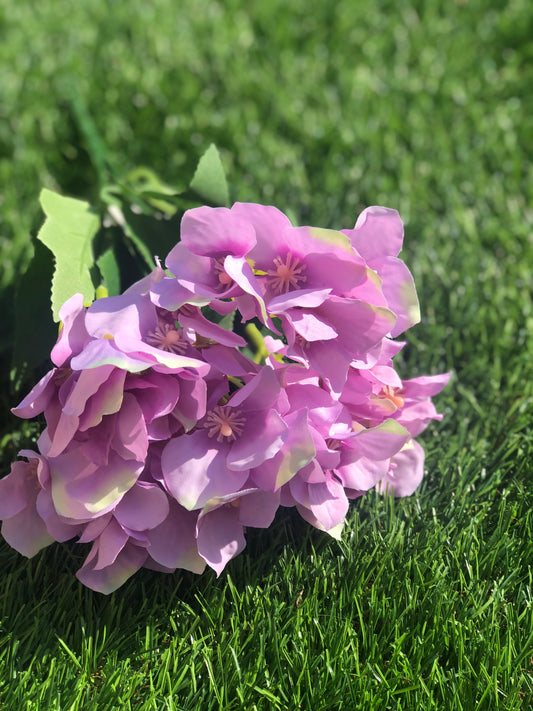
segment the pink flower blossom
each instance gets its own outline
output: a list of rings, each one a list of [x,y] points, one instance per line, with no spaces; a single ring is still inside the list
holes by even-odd
[[[184,213],[180,240],[165,260],[170,275],[160,267],[119,296],[100,299],[86,307],[80,294],[73,295],[60,309],[61,331],[51,354],[53,366],[12,412],[23,419],[43,415],[45,426],[37,442],[38,452],[24,450],[0,485],[1,534],[14,549],[29,557],[53,542],[73,539],[92,546],[77,576],[84,585],[107,595],[143,567],[169,573],[180,568],[200,574],[207,565],[219,576],[228,562],[246,547],[246,528],[272,526],[278,506],[293,506],[308,523],[339,538],[350,502],[370,489],[401,496],[412,495],[424,475],[424,451],[415,438],[434,420],[441,420],[431,400],[448,382],[449,374],[401,379],[393,363],[404,343],[391,340],[420,319],[413,277],[398,256],[403,243],[403,227],[397,211],[379,207],[366,208],[352,229],[340,231],[293,226],[285,215],[272,206],[237,203],[230,209],[201,207]],[[271,331],[257,336],[258,325]]]

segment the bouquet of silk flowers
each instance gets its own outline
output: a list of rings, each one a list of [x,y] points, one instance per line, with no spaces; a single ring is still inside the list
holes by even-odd
[[[110,594],[142,567],[169,573],[180,568],[200,574],[208,565],[219,575],[229,561],[245,548],[245,529],[270,527],[279,506],[294,507],[309,524],[339,539],[350,502],[372,488],[398,497],[412,494],[424,476],[424,450],[415,439],[438,415],[431,400],[447,384],[449,373],[401,380],[392,361],[405,344],[394,339],[420,320],[414,280],[399,255],[404,227],[396,210],[372,206],[361,213],[354,228],[339,231],[295,226],[276,207],[237,202],[231,207],[198,207],[184,212],[179,240],[161,265],[158,259],[152,272],[122,293],[85,303],[82,294],[73,295],[60,307],[60,334],[50,356],[54,366],[12,412],[20,418],[44,417],[45,424],[34,451],[22,450],[8,475],[0,481],[0,514],[3,538],[28,558],[50,544],[74,539],[92,546],[77,576],[85,586]]]

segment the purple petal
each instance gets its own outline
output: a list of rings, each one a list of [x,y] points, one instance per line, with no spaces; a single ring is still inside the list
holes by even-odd
[[[112,366],[107,365],[100,367],[81,371],[76,382],[69,395],[63,407],[63,412],[67,415],[78,416],[83,413],[87,402],[98,390],[102,385],[108,381],[110,376],[114,370]]]
[[[370,267],[366,267],[364,279],[357,285],[345,294],[344,296],[370,303],[376,306],[380,306],[387,307],[387,301],[382,291],[383,284],[382,280],[376,271]]]
[[[281,448],[288,435],[287,425],[276,411],[272,410],[265,412],[250,412],[246,414],[246,422],[243,433],[233,444],[227,458],[227,465],[230,470],[248,470],[259,465],[266,460],[271,459]]]
[[[443,416],[437,413],[433,403],[428,399],[423,401],[416,401],[403,407],[398,417],[398,419],[401,423],[409,432],[413,437],[417,436],[425,430],[431,420],[441,420]]]
[[[238,522],[238,510],[230,505],[221,507],[206,514],[198,520],[197,529],[197,540],[198,552],[211,568],[215,570],[218,578],[228,561],[234,557],[245,548],[246,543],[243,532],[243,526]]]
[[[158,486],[143,482],[137,482],[124,496],[118,504],[114,512],[114,516],[120,524],[134,531],[146,531],[154,528],[163,522],[169,513],[169,504],[167,494]]]
[[[412,446],[403,450],[393,457],[392,465],[386,475],[376,486],[377,491],[390,493],[398,497],[402,497],[411,495],[419,485],[422,480],[424,472],[424,462],[425,454],[423,448],[413,439]]]
[[[147,556],[146,550],[130,543],[129,542],[119,554],[112,565],[101,570],[94,569],[96,564],[94,558],[84,564],[80,570],[76,573],[76,577],[86,586],[98,592],[105,594],[110,594],[119,587],[136,572],[141,568]]]
[[[152,301],[155,305],[173,312],[188,303],[193,303],[197,305],[204,305],[209,302],[209,298],[197,295],[189,289],[178,282],[176,278],[167,277],[160,282],[152,285],[150,295]],[[206,260],[210,264],[210,260]]]
[[[246,219],[253,227],[257,236],[257,242],[249,256],[258,262],[271,261],[279,252],[282,247],[286,245],[286,240],[282,237],[286,230],[291,227],[291,222],[281,211],[274,207],[251,203],[243,203],[237,202],[231,207],[231,212]]]
[[[19,509],[20,501],[16,501],[22,492],[15,492],[15,500],[12,507],[8,506],[6,513],[13,511],[18,512],[4,520],[2,526],[2,534],[9,545],[22,554],[28,557],[32,557],[40,550],[53,542],[53,538],[48,532],[44,522],[39,515],[36,508],[36,500],[40,487],[36,476],[32,476],[30,465],[20,461],[20,465],[26,465],[25,470],[21,466],[15,468],[14,472],[19,480],[18,486],[23,484],[24,494],[24,507]]]
[[[298,471],[297,478],[301,483],[312,484],[325,482],[325,473],[323,468],[315,458],[304,467]]]
[[[290,317],[295,330],[308,342],[330,340],[335,339],[338,335],[337,331],[323,319],[316,314],[295,310],[290,312]]]
[[[11,409],[11,412],[18,417],[26,419],[32,418],[43,412],[46,408],[56,392],[56,386],[53,381],[53,377],[59,371],[55,368],[47,373],[21,402],[16,407]]]
[[[351,369],[350,369],[348,373],[347,379],[342,391],[340,398],[341,402],[357,405],[366,403],[372,394],[372,388],[369,382],[357,372]]]
[[[196,423],[200,419],[206,414],[207,393],[206,382],[202,379],[196,378],[189,380],[182,380],[180,384],[180,398],[173,412],[175,416],[183,425],[186,431],[192,428]]]
[[[52,496],[55,508],[59,515],[72,519],[86,520],[95,515],[103,514],[117,503],[136,481],[143,466],[134,461],[126,461],[111,451],[107,466],[98,466],[87,459],[79,448],[49,460],[52,486]]]
[[[98,553],[97,560],[94,566],[93,570],[101,570],[110,566],[116,561],[117,557],[127,543],[129,536],[123,530],[117,522],[112,518],[106,527],[102,532],[98,540]]]
[[[172,352],[168,352],[131,337],[123,334],[118,334],[116,341],[116,347],[125,353],[128,353],[131,358],[137,358],[139,362],[144,364],[144,370],[151,366],[160,372],[178,372],[184,368],[191,368],[196,370],[198,374],[203,375],[207,373],[209,369],[204,361],[191,357],[179,355]],[[138,369],[128,368],[131,372],[138,372]]]
[[[149,275],[140,279],[129,287],[123,292],[126,295],[135,294],[144,296],[149,293],[152,286],[162,281],[166,275],[164,270],[161,266],[159,258],[155,257],[156,266]]]
[[[61,454],[70,442],[78,430],[79,422],[79,417],[66,415],[64,412],[61,412],[60,418],[50,443],[50,447],[46,449],[41,448],[41,451],[48,457],[55,457]]]
[[[389,469],[390,459],[375,460],[364,457],[360,457],[356,460],[350,462],[348,458],[339,466],[335,469],[335,473],[339,476],[344,487],[361,491],[366,491],[373,487],[385,476]]]
[[[232,254],[236,256],[245,256],[256,243],[255,231],[249,221],[241,217],[235,212],[223,207],[212,208],[204,206],[186,211],[181,222],[181,240],[191,252],[200,255],[216,256],[222,254]]]
[[[275,314],[282,313],[288,310],[296,307],[303,308],[316,308],[326,301],[332,290],[330,287],[325,289],[314,289],[298,290],[277,296],[269,301],[268,308],[270,312]]]
[[[167,266],[176,278],[176,283],[180,285],[181,292],[176,287],[172,288],[168,283],[164,288],[153,289],[152,296],[155,292],[161,295],[157,302],[159,304],[170,310],[176,310],[172,306],[181,300],[181,305],[200,299],[204,301],[207,296],[217,296],[221,291],[221,284],[217,273],[213,268],[213,257],[201,256],[190,251],[183,242],[179,242],[171,251],[166,260]],[[164,296],[164,300],[160,297]]]
[[[95,338],[107,338],[111,337],[115,339],[122,334],[141,340],[142,335],[153,329],[157,326],[157,318],[154,306],[149,298],[135,294],[122,295],[99,299],[93,302],[86,313],[85,322],[88,333]]]
[[[309,416],[310,422],[326,436],[330,434],[331,429],[333,425],[342,422],[351,428],[351,419],[345,407],[337,401],[333,399],[330,393],[323,389],[315,385],[298,383],[294,385],[288,385],[285,390],[289,398],[291,410],[300,410],[305,408],[309,408]]]
[[[354,438],[350,441],[350,445],[360,456],[364,456],[370,459],[380,460],[387,459],[397,453],[407,442],[410,438],[409,431],[393,419],[387,419],[381,424],[373,428],[364,430],[356,434]]]
[[[14,516],[24,509],[35,496],[35,491],[36,477],[32,469],[31,465],[24,461],[17,461],[11,464],[10,474],[0,480],[0,519],[5,519]]]
[[[42,549],[51,544],[54,540],[47,530],[44,522],[37,513],[34,506],[29,506],[19,513],[7,520],[3,521],[1,531],[4,538],[9,545],[23,555],[30,558]]]
[[[55,541],[64,542],[80,534],[83,528],[82,524],[75,522],[68,522],[57,514],[49,491],[42,490],[37,494],[36,505],[36,509],[39,515],[43,520],[47,530]]]
[[[200,312],[193,317],[189,317],[182,315],[179,316],[179,323],[184,328],[191,328],[198,334],[206,338],[216,341],[218,344],[230,347],[242,347],[246,345],[246,341],[240,336],[221,327],[205,318]]]
[[[403,381],[404,392],[406,397],[431,397],[436,395],[442,391],[449,381],[451,373],[450,372],[432,376],[423,376]]]
[[[226,272],[241,288],[245,293],[251,295],[256,301],[260,310],[262,321],[265,325],[272,327],[271,318],[267,315],[265,303],[256,278],[248,262],[243,258],[234,257],[229,254],[224,261],[224,267]]]
[[[100,424],[104,416],[117,413],[122,405],[124,384],[127,372],[113,367],[112,372],[103,386],[90,398],[80,419],[79,430],[85,431]]]
[[[198,554],[196,543],[196,532],[197,514],[188,511],[175,502],[171,500],[169,516],[158,526],[146,533],[150,544],[148,551],[151,558],[159,564],[169,569],[182,568],[200,574],[205,569],[205,562]]]
[[[268,528],[274,520],[276,512],[280,503],[280,493],[278,489],[278,492],[256,491],[241,497],[238,509],[238,518],[240,523],[244,526],[260,528]]]
[[[309,485],[309,505],[310,510],[326,531],[333,529],[343,523],[349,504],[344,491],[343,486],[331,477],[326,483],[314,484]]]
[[[348,236],[353,246],[367,261],[384,256],[397,256],[403,245],[403,224],[397,211],[389,208],[378,206],[373,206],[365,209],[358,217],[354,229],[341,231]]]
[[[232,376],[241,377],[258,371],[258,366],[239,352],[228,348],[224,346],[212,346],[203,350],[203,355],[206,361],[222,373]]]
[[[334,394],[340,394],[345,384],[348,370],[350,363],[350,357],[343,349],[338,346],[337,342],[326,341],[322,342],[313,342],[305,352],[312,367],[326,378],[327,378]]]
[[[420,308],[413,278],[409,270],[402,261],[394,257],[387,257],[371,262],[372,268],[376,269],[383,282],[383,293],[387,300],[388,308],[398,317],[391,331],[391,336],[395,337],[420,321]]]
[[[145,370],[151,365],[147,358],[134,357],[122,352],[116,348],[110,340],[106,339],[92,340],[83,350],[80,354],[74,357],[71,361],[71,367],[75,370],[81,370],[98,367],[104,365],[110,365],[135,373]]]
[[[51,359],[54,364],[59,367],[63,365],[71,356],[80,352],[89,339],[89,335],[86,330],[85,325],[85,308],[83,302],[83,295],[78,293],[74,295],[63,304],[59,311],[59,316],[62,326],[58,340],[51,352]]]
[[[337,540],[341,540],[341,534],[344,523],[340,523],[332,529],[326,530],[324,526],[316,517],[311,510],[300,504],[296,504],[297,511],[304,520],[319,530],[324,531]]]
[[[313,439],[310,433],[307,421],[308,414],[306,409],[293,413],[295,414],[285,418],[289,428],[287,438],[281,450],[271,459],[265,462],[252,471],[252,477],[257,486],[267,491],[274,491],[293,478],[296,473],[313,459],[316,453]]]
[[[142,411],[135,397],[129,393],[124,393],[123,403],[120,411],[117,413],[115,423],[115,437],[113,441],[112,446],[119,455],[128,460],[133,459],[139,462],[144,462],[147,453],[148,445],[147,433]]]
[[[182,435],[170,441],[162,452],[161,465],[166,486],[173,497],[188,510],[203,508],[210,499],[233,493],[239,490],[247,479],[248,471],[232,471],[227,468],[226,461],[229,445],[215,442],[209,439],[205,430],[199,430],[189,435]]]
[[[321,253],[310,253],[305,256],[306,274],[307,278],[306,285],[321,285],[325,287],[333,285],[331,291],[339,295],[346,295],[366,282],[367,278],[367,267],[363,260],[354,254],[349,255],[343,252],[343,257],[339,258],[339,254],[333,255]]]
[[[180,396],[180,382],[177,377],[169,374],[163,374],[151,371],[140,377],[129,377],[126,383],[126,390],[134,395],[142,411],[142,417],[148,424],[156,418],[162,417],[172,412],[176,405]]]
[[[318,314],[334,327],[339,334],[339,343],[352,354],[352,358],[367,352],[389,333],[395,322],[396,316],[389,310],[382,307],[375,307],[363,301],[342,298],[332,296],[322,305],[318,309]]]
[[[83,532],[78,541],[80,543],[87,543],[95,540],[100,536],[111,520],[113,516],[113,512],[109,512],[92,520],[85,524]],[[96,555],[96,548],[95,553]]]
[[[392,367],[381,365],[374,365],[371,369],[362,372],[363,377],[366,378],[372,382],[391,386],[392,387],[401,388],[403,384],[401,379],[394,369]]]
[[[271,367],[265,366],[246,384],[234,393],[228,402],[231,407],[238,407],[242,406],[245,411],[256,410],[265,410],[273,406],[277,400],[280,393],[280,386],[277,375]]]

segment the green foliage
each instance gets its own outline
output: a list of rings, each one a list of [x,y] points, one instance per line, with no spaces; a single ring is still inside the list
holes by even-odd
[[[101,275],[103,284],[106,288],[109,296],[115,296],[121,293],[120,284],[120,268],[113,250],[110,246],[106,251],[102,253],[96,261],[99,271]]]
[[[211,144],[200,160],[190,185],[190,189],[195,195],[200,202],[206,204],[228,206],[229,202],[229,191],[219,153],[215,145]]]
[[[57,338],[57,324],[53,323],[50,305],[50,289],[54,273],[53,254],[39,241],[35,241],[33,257],[25,273],[20,280],[15,294],[14,307],[15,326],[12,358],[13,374],[16,386],[20,386],[21,382],[37,369],[48,356]]]
[[[146,271],[154,253],[162,256],[188,200],[184,195],[200,155],[214,141],[230,176],[231,199],[269,203],[292,211],[297,222],[336,228],[352,226],[358,210],[371,203],[398,208],[406,224],[405,259],[416,277],[423,322],[408,333],[402,375],[454,369],[454,381],[436,401],[445,418],[425,435],[427,477],[416,497],[396,502],[369,496],[353,503],[343,542],[330,541],[285,512],[268,532],[248,532],[248,548],[219,579],[143,572],[107,599],[83,589],[72,577],[88,550],[61,544],[29,561],[1,545],[0,706],[10,709],[157,709],[403,709],[482,711],[529,709],[533,704],[532,498],[533,441],[532,162],[532,7],[526,0],[449,2],[358,3],[351,0],[242,3],[238,0],[154,0],[19,3],[10,0],[0,9],[2,84],[0,95],[0,357],[4,374],[1,446],[4,472],[20,447],[35,447],[36,429],[10,417],[7,381],[15,323],[30,351],[49,352],[38,340],[39,308],[49,309],[50,260],[22,279],[32,251],[30,237],[42,221],[37,198],[41,186],[85,199],[103,215],[114,204],[150,252],[146,260],[121,225],[109,218],[93,242],[97,262],[111,248],[120,268],[120,289]],[[33,287],[25,312],[13,308],[13,292]],[[133,223],[131,204],[139,205],[149,221]],[[117,276],[105,257],[101,272],[107,284]],[[159,246],[151,249],[152,226]]]
[[[50,249],[54,256],[55,268],[52,283],[52,308],[54,320],[59,321],[58,312],[62,304],[75,293],[82,293],[87,303],[93,301],[95,286],[90,272],[97,266],[104,281],[115,291],[120,285],[119,266],[112,247],[108,247],[95,261],[93,244],[102,225],[99,213],[86,202],[64,197],[44,188],[41,193],[40,202],[47,219],[37,235],[38,239]],[[166,198],[177,194],[171,188],[160,180],[152,170],[139,168],[127,174],[124,184],[104,185],[101,192],[101,198],[107,208],[107,213],[122,231],[124,237],[130,240],[136,253],[144,262],[144,270],[154,267],[153,253],[158,252],[167,253],[178,240],[177,209]],[[189,186],[182,194],[199,204],[224,205],[228,203],[228,188],[218,150],[212,143],[200,160]]]
[[[107,183],[102,185],[99,205],[91,206],[86,202],[62,196],[47,189],[42,190],[40,200],[46,219],[37,236],[33,258],[20,282],[15,299],[15,332],[12,367],[12,381],[16,389],[44,364],[57,335],[57,328],[53,324],[46,304],[51,301],[53,321],[59,321],[59,309],[66,300],[76,293],[82,293],[86,302],[93,301],[96,287],[105,286],[109,295],[115,295],[154,269],[156,255],[165,256],[175,244],[179,236],[179,224],[184,209],[206,202],[215,205],[228,204],[228,188],[219,154],[215,146],[211,145],[200,159],[189,186],[178,190],[167,185],[149,168],[137,168],[129,172],[121,183]],[[91,141],[98,149],[98,160],[103,164],[101,140],[90,118],[84,117],[84,123],[90,127]],[[39,247],[39,242],[47,247],[53,257],[53,267],[50,256]],[[33,339],[27,337],[28,327],[33,332]],[[105,176],[111,176],[106,167]]]
[[[51,300],[54,320],[59,321],[58,313],[61,305],[75,293],[81,293],[89,304],[94,299],[94,287],[89,270],[94,262],[92,251],[92,242],[99,228],[99,217],[90,207],[88,203],[59,195],[47,189],[43,189],[40,198],[42,208],[46,216],[46,220],[36,237],[54,254],[55,267],[52,282],[52,291]]]

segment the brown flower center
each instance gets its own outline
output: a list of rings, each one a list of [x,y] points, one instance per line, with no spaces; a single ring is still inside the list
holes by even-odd
[[[394,387],[387,385],[382,388],[380,393],[378,394],[378,398],[390,400],[399,410],[404,404],[404,399],[399,393],[401,388]]]
[[[204,426],[208,431],[208,436],[211,438],[216,436],[218,442],[228,441],[229,442],[234,441],[242,434],[246,420],[246,418],[238,411],[233,410],[230,406],[217,406],[207,414],[206,420]]]
[[[183,340],[179,331],[172,325],[168,323],[164,323],[157,326],[155,330],[150,332],[149,333],[146,338],[147,343],[167,352],[171,352],[177,354],[181,354],[187,349],[187,343]]]
[[[306,271],[306,265],[302,263],[300,259],[288,253],[284,260],[279,256],[273,259],[274,268],[266,272],[267,276],[267,281],[275,293],[286,293],[292,288],[296,289],[300,287],[300,283],[304,283],[308,278],[302,273]]]

